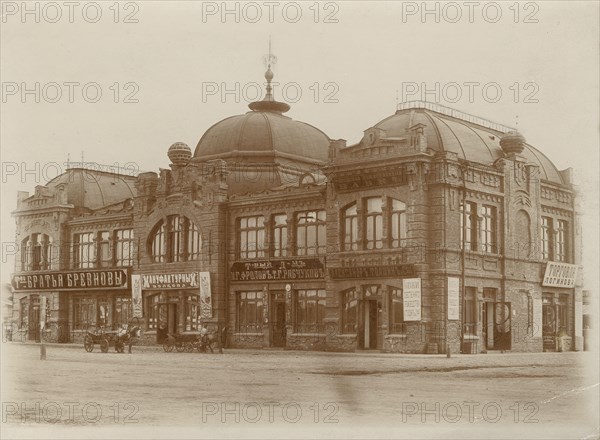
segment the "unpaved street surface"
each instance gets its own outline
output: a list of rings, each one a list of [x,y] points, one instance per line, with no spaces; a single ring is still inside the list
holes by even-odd
[[[2,346],[2,438],[59,438],[214,438],[218,437],[289,438],[337,437],[346,438],[598,438],[598,381],[592,370],[597,358],[589,353],[502,354],[437,356],[427,355],[395,355],[375,353],[327,353],[255,350],[225,350],[224,354],[166,353],[159,348],[134,347],[134,354],[101,353],[98,348],[89,354],[79,346],[48,345],[46,360],[41,362],[39,345],[4,342]]]

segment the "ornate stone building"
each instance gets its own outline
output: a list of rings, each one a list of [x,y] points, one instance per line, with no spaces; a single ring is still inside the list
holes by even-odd
[[[194,152],[181,142],[168,149],[169,169],[129,176],[72,168],[31,195],[20,193],[16,212],[18,254],[13,281],[15,293],[14,326],[32,340],[39,336],[40,313],[45,313],[48,337],[62,341],[79,341],[89,326],[114,327],[133,320],[142,323],[144,344],[162,343],[167,334],[197,330],[202,323],[220,332],[226,347],[278,347],[331,350],[375,349],[391,352],[433,353],[456,352],[477,353],[489,350],[532,351],[582,349],[581,234],[570,170],[560,171],[518,133],[500,125],[428,103],[405,103],[392,115],[364,131],[361,142],[347,147],[344,140],[332,140],[317,128],[284,116],[290,106],[274,100],[269,84],[264,100],[250,104],[250,112],[221,120],[204,132]],[[49,298],[43,312],[41,297]]]

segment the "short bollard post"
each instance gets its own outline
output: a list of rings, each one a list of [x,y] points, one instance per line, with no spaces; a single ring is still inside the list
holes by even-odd
[[[221,325],[222,324],[218,323],[218,333],[217,331],[219,354],[223,354],[222,341],[222,334]]]
[[[450,346],[447,346],[447,348],[446,352],[447,358],[451,358],[451,350]]]

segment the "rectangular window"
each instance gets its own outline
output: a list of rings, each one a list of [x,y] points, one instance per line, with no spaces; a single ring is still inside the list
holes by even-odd
[[[299,256],[323,254],[326,250],[326,215],[324,210],[318,211],[310,211],[297,213],[296,224],[296,254]]]
[[[350,290],[342,293],[342,332],[346,334],[357,334],[358,314],[358,293],[354,290]]]
[[[262,326],[264,309],[263,311],[263,291],[248,291],[246,292],[238,292],[237,301],[237,320],[238,326],[237,331],[243,333],[258,333],[263,331]]]
[[[391,247],[396,248],[401,247],[401,240],[405,239],[407,235],[406,205],[407,204],[395,199],[391,199],[391,216],[390,220],[391,232]]]
[[[273,215],[272,241],[272,257],[283,257],[287,256],[287,215],[283,214]]]
[[[238,246],[239,257],[242,259],[247,259],[264,258],[264,239],[265,233],[263,216],[254,216],[252,217],[245,217],[238,220]]]
[[[402,289],[394,288],[390,290],[390,314],[389,318],[390,324],[390,332],[396,334],[405,334],[406,332],[404,321],[403,310],[403,304]]]
[[[492,206],[483,205],[481,209],[481,228],[480,233],[481,251],[487,253],[497,253],[496,221],[497,219],[496,212],[496,208]]]
[[[461,241],[465,251],[473,251],[477,249],[477,221],[476,204],[472,202],[465,202],[461,207]]]
[[[75,297],[73,300],[73,319],[74,329],[78,330],[82,330],[96,324],[95,317],[95,301],[93,298],[81,297]]]
[[[567,226],[567,222],[563,220],[559,220],[556,222],[555,239],[555,261],[565,262],[567,258],[566,244]]]
[[[300,290],[296,291],[296,302],[295,306],[296,316],[296,331],[300,333],[317,333],[324,332],[325,305],[326,297],[325,290]]]
[[[382,198],[379,197],[375,198],[370,198],[366,199],[365,229],[366,249],[381,249],[383,246],[383,203]]]
[[[116,266],[133,266],[133,229],[123,229],[115,231],[115,248]]]
[[[552,228],[552,219],[547,217],[541,217],[541,255],[543,260],[550,260],[552,252],[551,248],[552,244],[551,240]]]
[[[74,268],[79,269],[93,268],[96,267],[96,246],[94,233],[91,232],[87,233],[80,233],[74,234],[73,246]]]
[[[115,299],[115,310],[114,314],[115,324],[120,325],[129,323],[129,322],[133,316],[131,296],[117,296]]]
[[[357,206],[358,205],[354,204],[348,208],[344,212],[344,250],[348,251],[351,250],[358,250],[358,223]]]

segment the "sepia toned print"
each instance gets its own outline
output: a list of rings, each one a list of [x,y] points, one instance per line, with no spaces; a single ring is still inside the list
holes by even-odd
[[[82,436],[150,438],[592,438],[598,437],[597,291],[598,150],[598,99],[597,4],[551,2],[31,2],[2,2],[2,307],[2,436],[8,438],[78,438]],[[584,68],[565,74],[556,64],[573,62],[576,41]]]

